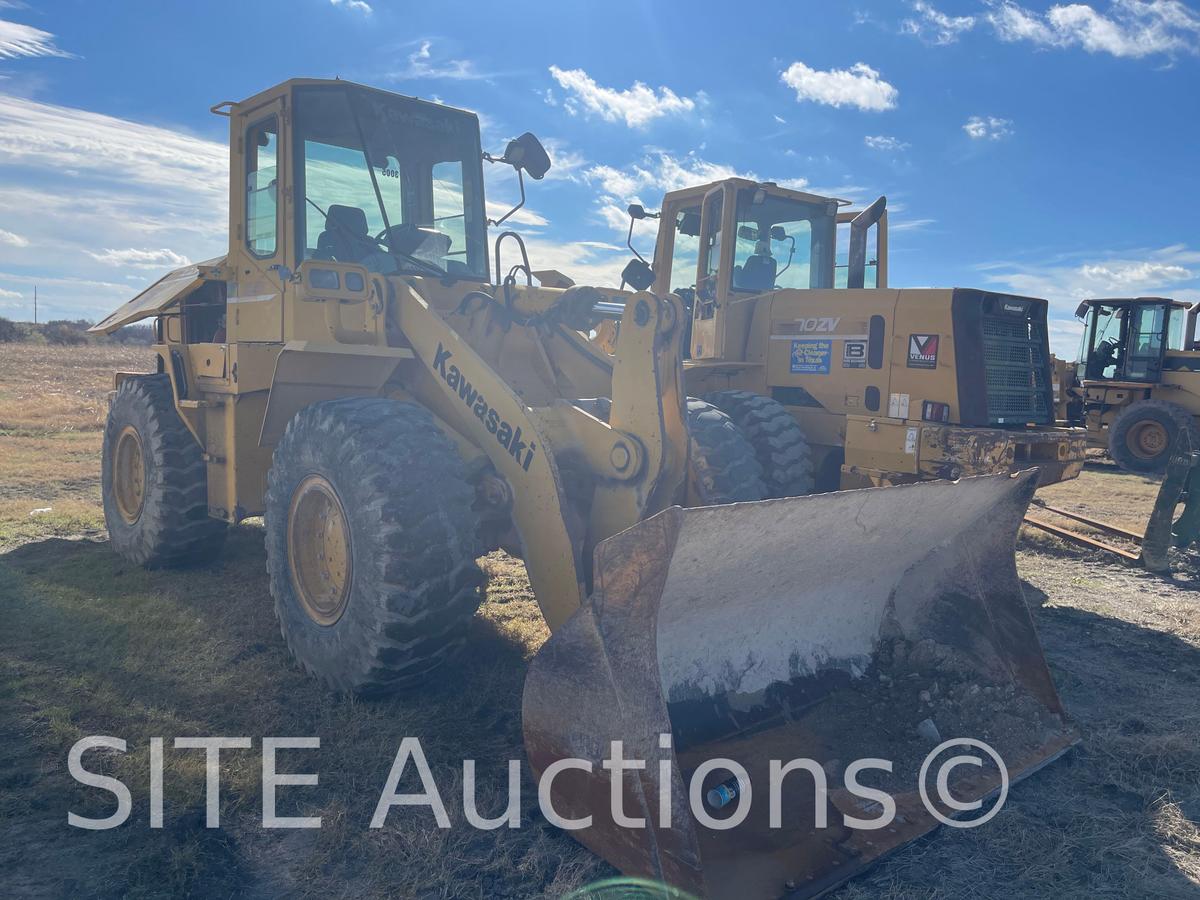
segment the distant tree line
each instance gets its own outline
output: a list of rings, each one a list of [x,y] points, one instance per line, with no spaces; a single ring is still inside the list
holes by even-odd
[[[44,323],[15,322],[0,316],[0,343],[28,342],[67,346],[76,346],[89,343],[104,344],[136,344],[149,345],[154,342],[154,331],[151,325],[142,323],[125,326],[110,335],[88,334],[86,330],[94,324],[86,319],[68,320],[54,320]]]

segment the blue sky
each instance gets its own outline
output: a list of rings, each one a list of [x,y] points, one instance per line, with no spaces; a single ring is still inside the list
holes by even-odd
[[[636,199],[653,208],[665,190],[738,172],[864,203],[886,193],[891,209],[892,286],[976,286],[1046,297],[1052,302],[1054,345],[1072,356],[1077,340],[1071,313],[1082,296],[1164,295],[1200,301],[1200,172],[1200,10],[1175,0],[1095,0],[1089,5],[1024,1],[844,2],[807,0],[761,5],[709,2],[414,3],[392,0],[257,0],[253,2],[0,2],[0,315],[29,319],[35,282],[45,317],[99,317],[170,267],[220,254],[225,240],[227,121],[207,112],[215,101],[242,98],[290,76],[337,76],[473,109],[482,115],[485,147],[500,151],[508,138],[532,129],[552,151],[556,166],[544,182],[533,184],[518,227],[528,235],[535,267],[557,267],[583,282],[614,284],[626,259],[624,206]],[[489,197],[499,206],[516,195],[510,171],[489,173]]]

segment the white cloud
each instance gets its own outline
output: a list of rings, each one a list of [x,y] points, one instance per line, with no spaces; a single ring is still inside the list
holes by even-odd
[[[11,290],[38,283],[45,305],[55,316],[96,318],[134,294],[153,268],[169,269],[177,259],[206,259],[221,254],[227,244],[228,151],[225,145],[162,127],[0,94],[0,202],[4,229],[28,243],[19,249],[8,240],[0,240],[0,262],[23,273],[0,274],[0,287]],[[126,267],[137,280],[120,285],[117,265]],[[120,256],[124,247],[157,257]]]
[[[787,124],[787,120],[776,113],[773,117],[774,121],[779,124]]]
[[[228,152],[225,145],[162,128],[77,109],[57,106],[0,94],[0,164],[29,165],[57,172],[58,180],[73,175],[92,185],[99,181],[123,181],[156,188],[167,187],[201,193],[221,202],[226,196],[228,176]]]
[[[670,115],[681,115],[693,112],[702,96],[695,98],[680,96],[667,87],[661,87],[656,90],[636,81],[631,88],[621,90],[601,86],[582,69],[565,70],[551,65],[549,72],[560,86],[571,95],[563,101],[563,106],[570,114],[577,114],[581,106],[586,112],[596,114],[606,121],[614,122],[623,121],[629,128],[643,128],[655,119]]]
[[[917,219],[901,220],[894,222],[889,220],[888,227],[889,233],[924,229],[930,225],[935,224],[936,220],[931,218]]]
[[[580,153],[571,149],[564,141],[554,138],[543,138],[542,142],[553,164],[545,177],[545,181],[578,181],[583,169],[587,164],[586,158]]]
[[[522,207],[503,223],[506,226],[518,224],[534,227],[543,227],[549,224],[543,216],[526,207]],[[514,204],[491,200],[487,200],[485,205],[488,218],[498,220],[512,209]]]
[[[1120,254],[1091,254],[1069,262],[1057,261],[1045,263],[1013,262],[994,263],[977,267],[985,282],[998,288],[1022,295],[1046,298],[1050,303],[1052,349],[1064,358],[1074,358],[1080,332],[1073,313],[1080,300],[1107,297],[1166,296],[1189,302],[1200,299],[1200,251],[1190,250],[1185,245],[1173,245],[1164,248],[1135,250]]]
[[[1018,293],[1062,301],[1062,309],[1072,309],[1082,299],[1107,296],[1136,296],[1185,284],[1200,276],[1196,269],[1188,267],[1200,263],[1200,254],[1178,245],[1151,251],[1137,251],[1137,256],[1118,256],[1084,261],[1074,265],[1001,263],[985,267],[985,281],[1002,285]]]
[[[731,166],[706,160],[692,153],[680,158],[662,150],[653,150],[637,163],[621,168],[605,165],[594,165],[584,172],[583,178],[599,187],[602,193],[595,206],[600,219],[616,232],[624,234],[630,225],[626,206],[631,202],[638,202],[653,210],[658,208],[665,193],[706,183],[737,177],[758,181],[763,180],[752,171],[740,171]],[[657,228],[654,220],[640,220],[635,226],[635,235],[652,236]],[[777,180],[779,186],[803,191],[808,188],[808,180],[801,178]]]
[[[901,152],[910,148],[910,144],[891,136],[882,135],[872,136],[869,135],[864,137],[864,144],[871,149],[889,152]]]
[[[373,11],[371,6],[363,0],[329,0],[332,6],[342,8],[362,13],[369,16]]]
[[[555,269],[570,277],[578,284],[616,288],[620,282],[620,274],[629,258],[629,251],[623,246],[593,241],[555,242],[535,236],[525,238],[532,269]]]
[[[903,33],[914,35],[930,44],[943,45],[955,43],[961,34],[972,29],[976,23],[975,16],[949,16],[922,0],[917,0],[911,4],[917,16],[902,20],[901,29]]]
[[[815,70],[798,61],[792,63],[780,76],[781,81],[794,90],[798,101],[812,101],[836,107],[853,106],[865,111],[882,111],[895,108],[899,91],[881,78],[879,72],[862,62],[856,63],[848,69]]]
[[[1012,135],[1012,121],[992,116],[971,116],[962,128],[972,140],[999,140]]]
[[[487,80],[490,76],[477,70],[471,61],[462,59],[435,59],[433,53],[433,42],[427,39],[421,41],[416,49],[408,56],[408,68],[392,75],[392,79],[406,79]]]
[[[22,293],[15,291],[0,289],[0,298],[7,299],[20,299],[24,296]]]
[[[92,258],[107,265],[125,268],[154,269],[173,269],[188,265],[190,261],[187,257],[168,249],[106,249],[101,252],[86,251]]]
[[[0,60],[24,57],[69,57],[72,55],[60,49],[54,43],[54,35],[31,26],[0,19]]]
[[[733,177],[739,177],[757,181],[762,180],[754,172],[738,170],[729,165],[708,161],[692,153],[682,157],[675,156],[666,151],[656,150],[644,157],[642,161],[621,169],[605,165],[594,165],[584,173],[588,180],[599,184],[606,193],[627,200],[638,200],[640,191],[653,190],[659,194]],[[802,189],[808,184],[804,178],[777,181],[781,186]],[[651,198],[655,203],[662,197],[656,196]]]
[[[1028,41],[1044,47],[1079,47],[1090,53],[1107,53],[1116,57],[1137,58],[1153,55],[1195,54],[1200,52],[1200,17],[1179,0],[1114,0],[1103,14],[1090,5],[1079,3],[1051,6],[1044,15],[1025,8],[1010,0],[993,0],[987,18],[1002,41]]]
[[[0,229],[0,244],[6,244],[10,246],[21,248],[29,245],[29,240],[18,234],[8,231]]]

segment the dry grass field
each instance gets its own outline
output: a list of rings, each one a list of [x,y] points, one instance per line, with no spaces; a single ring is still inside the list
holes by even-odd
[[[0,345],[0,881],[7,896],[62,897],[271,896],[438,898],[556,897],[612,871],[540,818],[526,771],[521,829],[481,832],[464,826],[440,830],[425,809],[394,809],[384,829],[367,827],[401,737],[419,736],[453,820],[461,825],[462,758],[478,759],[480,807],[485,816],[501,807],[508,759],[522,759],[518,702],[527,661],[546,636],[519,563],[498,554],[488,558],[489,592],[462,662],[419,694],[371,703],[331,696],[304,677],[290,661],[276,627],[267,590],[261,528],[251,522],[236,529],[220,562],[187,572],[149,572],[126,565],[108,551],[99,504],[99,456],[105,400],[113,369],[142,370],[151,362],[144,348]],[[1080,747],[1015,789],[992,823],[976,830],[943,830],[904,849],[832,895],[839,899],[1200,897],[1200,557],[1179,553],[1172,578],[1158,578],[1032,534],[1023,538],[1018,560],[1058,689],[1084,735]],[[1156,485],[1097,462],[1075,482],[1045,490],[1046,500],[1140,526],[1149,512]],[[124,827],[95,833],[69,827],[66,814],[108,815],[110,795],[76,784],[67,773],[67,750],[81,735],[122,736],[129,752],[88,756],[130,786],[133,812]],[[321,774],[319,786],[283,790],[280,814],[322,816],[319,832],[261,829],[261,736],[322,735],[321,749],[286,752],[280,769]],[[171,737],[190,735],[256,736],[255,748],[222,754],[221,829],[204,828],[204,755],[170,749]],[[149,740],[166,736],[165,827],[149,829]]]

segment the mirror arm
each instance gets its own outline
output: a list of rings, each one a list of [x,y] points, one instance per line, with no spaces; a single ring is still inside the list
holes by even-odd
[[[636,250],[632,244],[632,232],[635,220],[631,215],[627,237],[627,246],[638,259],[644,263],[645,261],[641,254]]]
[[[487,219],[488,226],[498,226],[507,220],[520,209],[524,206],[526,199],[522,170],[519,168],[514,167],[517,173],[520,190],[520,202],[499,219]],[[486,153],[483,158],[493,161]]]

